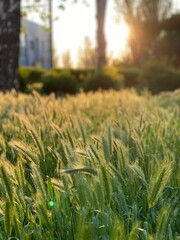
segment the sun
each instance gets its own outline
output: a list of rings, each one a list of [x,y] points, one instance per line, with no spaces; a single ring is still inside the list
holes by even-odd
[[[107,47],[108,51],[110,51],[113,55],[114,58],[119,57],[127,51],[128,47],[128,42],[130,31],[130,30],[127,24],[123,21],[119,24],[114,24],[116,23],[108,24],[106,27],[106,31]]]

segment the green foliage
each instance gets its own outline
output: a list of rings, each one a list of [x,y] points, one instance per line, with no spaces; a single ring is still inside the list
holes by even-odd
[[[124,86],[127,87],[137,87],[139,83],[140,68],[139,70],[139,68],[131,67],[125,67],[127,68],[123,67],[125,68],[120,68],[119,73],[123,75],[124,79]]]
[[[95,73],[95,69],[53,69],[49,71],[45,71],[39,68],[27,68],[21,67],[19,70],[19,74],[21,82],[21,91],[28,93],[32,93],[34,89],[39,92],[48,94],[52,92],[59,94],[74,94],[78,93],[81,89],[85,91],[96,91],[100,89],[104,90],[113,89],[117,90],[123,88],[123,87],[140,89],[145,88],[149,90],[153,93],[158,93],[162,91],[171,91],[180,88],[180,70],[174,68],[169,64],[164,61],[160,61],[156,59],[151,59],[144,64],[141,68],[129,67],[104,68],[102,72],[98,74]]]
[[[176,89],[180,88],[180,71],[173,68],[166,63],[162,61],[155,59],[151,59],[145,63],[140,74],[140,81],[142,85],[142,86],[147,88],[153,93],[158,93],[162,91],[172,91]]]
[[[156,56],[156,52],[155,48],[157,41],[161,36],[161,32],[162,28],[161,27],[162,21],[168,17],[171,12],[172,0],[165,0],[167,1],[159,0],[151,0],[147,2],[147,0],[134,1],[132,0],[115,0],[117,9],[117,12],[123,14],[126,21],[131,29],[131,34],[129,44],[131,51],[132,59],[135,65],[138,66],[142,65],[144,61],[148,59],[152,56]]]
[[[20,89],[21,91],[26,92],[28,91],[28,85],[31,84],[36,83],[41,81],[41,78],[44,73],[44,70],[40,68],[36,67],[37,68],[33,67],[20,67],[19,70]]]
[[[160,239],[169,240],[178,239],[180,235],[179,227],[180,223],[179,213],[179,160],[180,144],[179,140],[180,116],[179,107],[180,91],[165,93],[158,96],[143,95],[139,96],[133,91],[124,90],[120,92],[115,91],[90,93],[81,93],[76,96],[68,96],[64,98],[57,98],[52,94],[43,98],[35,92],[28,96],[13,92],[0,95],[1,110],[0,115],[0,183],[0,239],[46,240],[103,239],[124,240],[128,239],[153,240]]]
[[[92,77],[94,73],[95,69],[93,68],[87,68],[82,69],[66,69],[67,70],[69,71],[72,76],[76,79],[77,85],[81,86],[80,87],[80,88],[84,88],[85,83],[87,80],[88,79]],[[64,71],[65,69],[53,69],[55,71],[59,73]]]
[[[180,40],[180,28],[179,30],[180,22],[180,14],[177,13],[172,15],[168,18],[164,19],[161,24],[161,28],[163,33],[158,39],[157,43],[156,44],[156,53],[158,53],[158,56],[165,56],[169,58],[173,59],[173,64],[176,66],[180,66],[180,48],[179,44]]]
[[[60,72],[55,71],[51,70],[44,75],[42,79],[43,85],[43,92],[48,94],[52,92],[63,94],[67,93],[74,94],[78,91],[78,85],[76,79],[71,73],[69,70],[60,71]]]
[[[88,91],[96,91],[99,89],[107,90],[110,89],[115,89],[117,90],[123,87],[123,76],[120,74],[118,72],[116,68],[105,68],[99,73],[95,74],[88,79],[85,86],[85,90]]]

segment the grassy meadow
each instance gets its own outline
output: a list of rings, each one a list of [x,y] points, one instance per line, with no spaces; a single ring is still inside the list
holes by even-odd
[[[64,98],[57,98],[52,94],[46,97],[42,97],[35,92],[29,96],[13,92],[5,94],[0,93],[0,240],[7,240],[89,240],[93,239],[112,240],[175,240],[180,239],[180,219],[179,198],[180,176],[180,91],[153,96],[145,92],[140,97],[134,90],[124,90],[119,92],[114,91],[90,93],[80,93],[76,96],[68,96]]]

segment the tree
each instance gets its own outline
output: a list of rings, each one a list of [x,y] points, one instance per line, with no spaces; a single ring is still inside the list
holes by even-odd
[[[97,56],[96,69],[96,73],[98,73],[106,64],[106,43],[104,29],[105,18],[107,5],[107,0],[96,0],[96,4],[97,20]],[[64,5],[60,5],[60,7],[64,9]],[[76,3],[79,0],[75,0]],[[86,4],[86,1],[85,2]]]
[[[4,92],[13,88],[17,90],[19,89],[18,71],[19,65],[19,59],[20,37],[20,31],[21,9],[21,0],[0,0],[0,89]],[[33,0],[35,4],[36,3],[38,3],[42,0]]]
[[[13,88],[18,89],[19,87],[18,77],[19,57],[19,48],[20,40],[19,42],[20,28],[20,12],[21,0],[0,0],[0,86],[3,91],[9,90]],[[99,72],[106,63],[106,44],[104,31],[105,11],[106,13],[107,0],[96,0],[97,12],[97,72]],[[41,2],[41,0],[34,0],[35,4]],[[62,2],[65,0],[60,0],[58,1]]]
[[[101,70],[106,63],[106,43],[104,31],[105,16],[107,4],[107,0],[96,0],[97,16],[97,69],[96,67],[97,72],[101,71]]]
[[[20,22],[20,0],[0,0],[0,88],[4,91],[14,88],[18,90],[19,86],[18,77],[18,73],[19,51],[19,44]]]
[[[84,48],[80,48],[79,51],[78,62],[78,66],[81,68],[88,68],[95,67],[96,65],[97,53],[96,49],[92,47],[92,44],[89,38],[87,36],[84,40]]]
[[[156,46],[156,51],[159,57],[163,56],[170,58],[176,66],[180,66],[180,22],[180,14],[175,14],[171,16],[163,21],[162,20],[161,27],[161,33],[158,39]]]
[[[64,68],[71,68],[72,66],[71,56],[69,50],[68,50],[62,54],[62,64]]]
[[[150,56],[155,54],[155,47],[157,39],[161,30],[160,25],[161,21],[167,17],[170,13],[171,9],[172,0],[141,0],[137,1],[133,0],[115,0],[117,7],[118,11],[123,15],[131,30],[129,42],[134,61],[134,63],[139,64],[145,59]]]

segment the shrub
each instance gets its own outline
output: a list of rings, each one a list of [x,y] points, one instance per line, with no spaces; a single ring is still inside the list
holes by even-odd
[[[89,76],[87,75],[92,75],[94,73],[95,69],[93,68],[89,68],[85,69],[72,69],[71,72],[76,78],[81,78],[79,77],[83,75],[85,77]]]
[[[124,86],[127,87],[137,87],[138,83],[139,85],[139,81],[140,69],[138,68],[132,67],[128,67],[126,68],[121,68],[119,71],[119,73],[123,75],[124,77]]]
[[[162,91],[172,91],[176,89],[180,88],[180,71],[176,70],[171,67],[166,63],[155,59],[152,59],[145,63],[143,67],[139,78],[142,86],[147,88],[154,94],[158,93]]]
[[[105,89],[103,90],[113,89],[117,90],[121,88],[123,85],[123,76],[119,73],[118,73],[117,69],[113,68],[105,68],[100,72],[101,73],[95,74],[89,78],[87,80],[84,87],[85,91],[95,91],[99,89]]]
[[[69,71],[72,76],[74,77],[81,88],[84,88],[85,82],[85,81],[93,76],[95,70],[94,68],[82,69],[67,69],[55,68],[57,69],[53,69],[53,71],[60,73],[64,71],[65,70]]]
[[[42,81],[43,83],[43,92],[48,94],[52,92],[63,94],[65,93],[74,94],[77,92],[79,87],[77,83],[76,78],[72,75],[70,71],[68,70],[56,71],[52,70],[44,74]]]
[[[27,91],[27,87],[29,84],[33,84],[39,82],[41,82],[42,75],[44,74],[44,70],[42,68],[28,67],[20,67],[19,70],[20,89],[21,91],[25,92]]]
[[[71,71],[72,75],[76,78],[78,83],[80,87],[80,88],[84,89],[85,86],[88,79],[92,78],[93,74],[94,74],[95,70],[94,68],[91,68],[87,69],[72,69]]]

